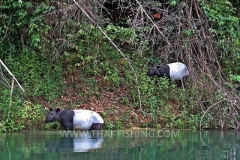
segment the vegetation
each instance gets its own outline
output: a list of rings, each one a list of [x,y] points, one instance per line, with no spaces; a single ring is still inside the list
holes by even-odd
[[[75,1],[44,1],[24,0],[20,1],[10,0],[0,1],[0,19],[0,58],[15,76],[26,92],[22,92],[17,86],[10,86],[12,78],[3,66],[0,71],[1,75],[0,82],[2,84],[0,94],[0,131],[11,131],[55,128],[60,126],[56,124],[45,125],[45,116],[49,107],[58,107],[72,109],[82,108],[94,110],[103,116],[106,129],[120,129],[134,127],[176,128],[189,128],[193,129],[206,128],[216,129],[221,128],[239,128],[239,110],[240,102],[239,98],[240,78],[240,44],[239,40],[240,34],[238,13],[239,2],[224,0],[216,1],[206,1],[202,0],[198,2],[194,0],[177,1],[171,0],[164,4],[157,1],[150,3],[145,2],[140,6],[138,1],[134,2],[128,1],[119,4],[123,9],[112,11],[108,10],[108,6],[99,2],[87,1],[80,5]],[[191,74],[188,78],[185,91],[177,86],[175,82],[170,82],[166,78],[146,77],[149,63],[167,63],[181,60],[188,65]]]

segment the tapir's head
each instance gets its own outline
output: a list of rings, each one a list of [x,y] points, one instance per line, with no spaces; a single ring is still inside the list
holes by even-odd
[[[46,117],[46,123],[51,122],[53,122],[59,120],[59,114],[58,114],[60,110],[58,107],[56,110],[54,110],[51,108],[49,109],[50,111]]]
[[[162,67],[159,65],[153,65],[152,63],[152,65],[147,72],[148,77],[149,76],[154,76],[155,75],[159,76],[160,75],[160,71],[158,70]]]

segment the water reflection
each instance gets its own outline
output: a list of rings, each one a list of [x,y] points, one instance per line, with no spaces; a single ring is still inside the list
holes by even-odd
[[[174,134],[169,134],[171,131],[164,132],[159,130],[127,130],[123,131],[105,131],[100,134],[97,134],[93,132],[80,132],[76,135],[64,135],[63,132],[58,131],[44,132],[30,132],[9,134],[0,134],[0,159],[32,159],[36,160],[49,159],[51,160],[56,159],[80,159],[94,159],[98,160],[103,159],[114,159],[112,160],[121,159],[141,159],[143,160],[156,159],[222,159],[235,160],[240,159],[240,132],[236,131],[228,131],[224,132],[218,131],[204,131],[200,132],[186,131],[180,131],[176,130]]]
[[[61,137],[56,141],[55,139],[50,141],[47,141],[46,144],[46,148],[51,152],[87,152],[91,150],[96,149],[101,147],[103,141],[103,137],[99,134],[97,137],[94,133],[95,132],[85,131],[81,131],[73,132],[71,131],[67,132],[63,131],[65,132],[61,132]]]
[[[240,154],[239,156],[240,150],[240,132],[236,131],[212,131],[214,132],[208,131],[202,131],[204,132],[199,132],[200,142],[200,146],[198,159],[203,159],[215,157],[219,159],[225,159],[236,160],[240,158]]]

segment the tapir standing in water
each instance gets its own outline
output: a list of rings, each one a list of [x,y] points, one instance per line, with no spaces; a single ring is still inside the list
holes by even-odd
[[[101,130],[104,122],[101,116],[97,113],[93,111],[87,110],[60,110],[58,107],[55,111],[51,108],[50,107],[50,111],[46,117],[46,123],[57,121],[59,122],[66,131],[71,130],[77,129],[84,130]]]

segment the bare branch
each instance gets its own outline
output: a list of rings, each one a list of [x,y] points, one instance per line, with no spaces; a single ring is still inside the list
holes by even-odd
[[[130,60],[129,60],[117,46],[110,38],[101,28],[89,15],[75,0],[73,0],[74,2],[82,11],[89,19],[90,20],[95,24],[96,24],[98,28],[104,35],[109,41],[118,51],[123,57],[127,62],[131,68],[134,74],[137,88],[138,92],[139,103],[139,107],[140,111],[144,111],[142,109],[141,102],[141,98],[140,93],[139,84],[138,80],[137,75],[132,65],[131,64]]]
[[[3,67],[4,67],[11,77],[15,80],[22,91],[25,92],[25,91],[21,85],[20,84],[15,77],[7,67],[2,61],[0,58],[0,62]]]

